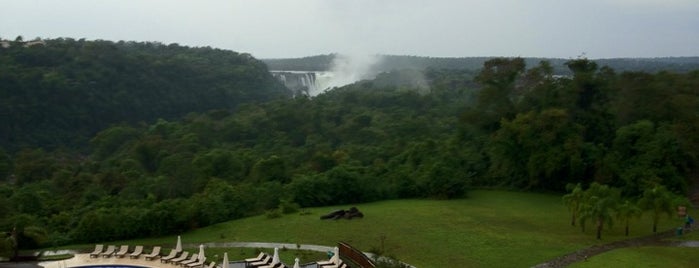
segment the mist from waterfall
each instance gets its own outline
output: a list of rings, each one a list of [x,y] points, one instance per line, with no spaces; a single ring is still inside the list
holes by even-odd
[[[373,79],[376,75],[374,68],[382,59],[382,56],[378,55],[374,55],[354,53],[347,54],[336,54],[332,62],[330,71],[324,72],[320,72],[316,73],[315,85],[314,88],[309,88],[309,96],[315,96],[328,90],[350,84],[365,79]]]

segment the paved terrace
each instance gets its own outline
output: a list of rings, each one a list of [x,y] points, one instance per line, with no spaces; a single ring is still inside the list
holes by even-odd
[[[68,250],[63,252],[55,252],[58,253],[68,253],[75,254],[75,257],[66,260],[43,262],[38,263],[38,265],[47,268],[64,268],[94,265],[129,265],[146,267],[151,268],[170,268],[181,267],[174,264],[160,262],[160,258],[156,258],[152,260],[145,260],[142,254],[138,259],[131,259],[128,255],[122,258],[114,257],[116,256],[91,258],[88,253],[80,253]],[[332,251],[334,247],[317,245],[280,243],[250,242],[225,242],[223,243],[202,243],[207,248],[235,248],[239,247],[252,248],[268,248],[266,249],[281,248],[295,249],[324,252]],[[241,260],[232,260],[228,268],[243,268],[245,267]],[[201,244],[183,244],[184,247],[195,248]],[[307,264],[306,266],[302,265],[301,268],[313,268],[318,267],[314,264]],[[373,253],[363,252],[366,256],[373,257]],[[414,268],[416,267],[404,263],[408,267]],[[292,267],[293,263],[285,265]],[[170,248],[164,247],[165,252]],[[144,251],[150,250],[149,246]],[[217,268],[221,264],[216,263]],[[256,256],[250,256],[251,259]]]
[[[96,257],[98,258],[91,257],[86,253],[82,254],[77,254],[72,258],[66,260],[45,262],[40,262],[39,265],[48,268],[62,268],[95,265],[127,265],[140,266],[152,268],[173,268],[178,266],[171,264],[161,263],[159,258],[155,258],[152,260],[147,260],[142,256],[137,259],[132,259],[127,256],[122,258],[118,258],[113,256],[109,257]]]

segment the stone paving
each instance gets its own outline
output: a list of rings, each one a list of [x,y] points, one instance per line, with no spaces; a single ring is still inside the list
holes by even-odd
[[[60,261],[40,262],[39,265],[48,268],[62,268],[83,266],[96,265],[129,265],[146,267],[151,268],[173,268],[178,267],[177,265],[161,263],[158,258],[151,260],[147,260],[142,256],[137,259],[132,259],[128,257],[118,258],[113,256],[109,257],[91,257],[86,253],[84,254],[77,254],[72,258]]]

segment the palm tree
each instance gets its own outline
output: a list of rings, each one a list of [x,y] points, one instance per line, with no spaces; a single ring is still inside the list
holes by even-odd
[[[609,186],[596,183],[592,183],[585,193],[584,203],[581,204],[580,217],[580,221],[583,228],[586,221],[591,220],[595,223],[596,229],[596,238],[600,240],[604,225],[611,226],[613,225],[613,213],[615,210],[617,205],[619,194],[618,190]]]
[[[642,214],[642,210],[637,204],[632,202],[626,199],[623,203],[618,206],[616,212],[617,219],[624,222],[625,226],[625,236],[629,236],[629,225],[630,219],[640,217]]]
[[[668,191],[665,187],[661,185],[654,186],[656,187],[645,189],[639,202],[639,206],[643,209],[647,210],[651,210],[653,219],[653,233],[657,233],[657,225],[661,214],[666,213],[669,217],[672,216],[673,210],[673,202],[675,198],[672,193]]]
[[[566,205],[572,213],[571,226],[575,226],[576,218],[580,210],[580,206],[583,200],[584,196],[584,192],[580,183],[576,184],[569,183],[565,188],[571,192],[563,196],[563,200]]]

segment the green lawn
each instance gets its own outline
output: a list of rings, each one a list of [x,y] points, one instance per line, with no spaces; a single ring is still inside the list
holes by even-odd
[[[569,267],[581,268],[590,267],[676,267],[695,267],[699,266],[699,248],[684,248],[662,247],[639,247],[637,248],[624,248],[615,250],[592,257],[586,261],[573,264]]]
[[[332,245],[339,241],[345,241],[365,252],[379,247],[384,236],[384,248],[387,254],[419,267],[527,267],[588,246],[623,239],[623,226],[616,224],[613,229],[605,230],[602,241],[595,240],[593,226],[589,225],[586,233],[582,233],[579,227],[570,227],[570,216],[563,204],[560,196],[543,194],[478,190],[469,193],[469,198],[457,200],[397,200],[355,205],[365,214],[365,218],[357,220],[320,220],[318,216],[342,207],[346,209],[352,205],[308,209],[310,215],[291,214],[275,219],[268,219],[262,215],[223,223],[182,234],[184,243],[248,241]],[[651,233],[651,221],[647,215],[631,225],[631,235],[647,235]],[[129,244],[161,244],[167,241],[174,244],[175,237],[130,241]],[[681,224],[681,220],[664,217],[658,230],[665,230]]]

